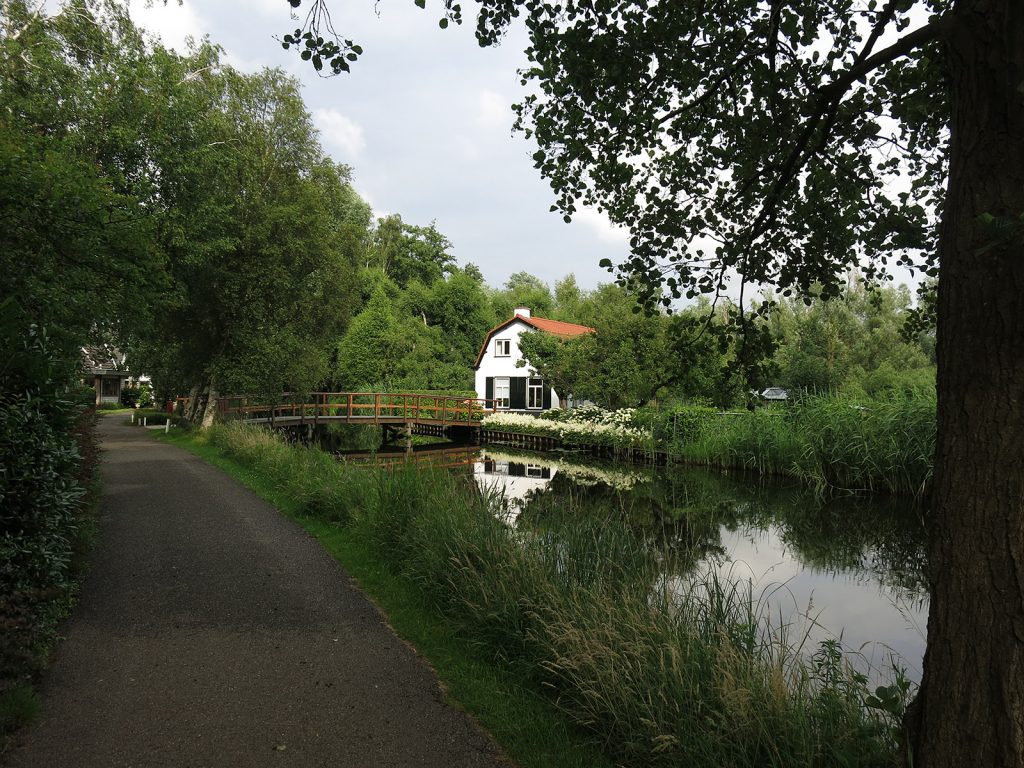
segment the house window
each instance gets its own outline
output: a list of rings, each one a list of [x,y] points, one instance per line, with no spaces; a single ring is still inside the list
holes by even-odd
[[[528,382],[527,393],[527,409],[543,409],[543,381],[541,378],[531,377]]]
[[[119,379],[115,378],[103,378],[101,381],[101,396],[105,398],[116,398],[120,395]]]
[[[495,408],[509,408],[510,388],[510,377],[496,377],[494,380],[494,404]]]
[[[495,357],[509,357],[511,353],[510,348],[510,339],[496,339],[495,344]]]

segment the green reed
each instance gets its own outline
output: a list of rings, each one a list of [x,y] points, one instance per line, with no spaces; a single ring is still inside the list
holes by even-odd
[[[930,488],[935,441],[935,392],[923,391],[911,394],[870,400],[842,395],[808,396],[786,407],[761,409],[751,412],[717,414],[702,409],[697,420],[689,413],[685,434],[671,441],[671,429],[661,426],[673,453],[689,463],[793,476],[822,492],[843,490],[891,493],[923,497]],[[661,418],[664,423],[672,418],[671,412]]]

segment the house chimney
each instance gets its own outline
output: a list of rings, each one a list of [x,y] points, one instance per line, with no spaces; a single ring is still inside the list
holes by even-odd
[[[527,318],[531,318],[531,311],[529,307],[521,306],[515,308],[514,312],[514,316],[518,315]]]

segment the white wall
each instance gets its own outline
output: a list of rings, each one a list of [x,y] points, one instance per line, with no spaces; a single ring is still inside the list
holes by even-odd
[[[479,368],[475,371],[475,389],[478,398],[484,398],[486,394],[486,377],[523,377],[536,375],[536,371],[529,366],[516,367],[516,363],[521,359],[522,353],[519,344],[520,334],[539,332],[520,320],[515,320],[505,328],[492,336],[481,359]],[[506,357],[495,357],[495,342],[499,339],[510,339],[510,355]],[[557,393],[552,391],[552,408],[560,408]]]

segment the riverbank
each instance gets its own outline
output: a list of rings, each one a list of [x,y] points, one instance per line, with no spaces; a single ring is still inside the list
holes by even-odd
[[[885,493],[924,498],[930,489],[934,454],[936,401],[934,391],[923,390],[898,396],[872,399],[835,395],[807,396],[785,406],[726,412],[704,407],[683,406],[605,411],[590,406],[569,411],[546,411],[533,416],[500,412],[486,417],[482,424],[486,442],[529,448],[569,448],[638,463],[680,463],[795,478],[822,494],[838,492]]]
[[[758,612],[750,592],[712,577],[665,580],[671,552],[660,551],[612,520],[586,520],[553,529],[511,531],[495,515],[492,501],[459,478],[425,469],[380,471],[342,467],[317,450],[286,446],[265,431],[227,424],[191,440],[194,448],[234,463],[235,469],[288,503],[286,508],[344,559],[348,548],[357,547],[364,571],[391,578],[427,612],[427,622],[444,625],[494,670],[511,670],[528,697],[546,696],[562,715],[604,743],[608,760],[656,765],[895,765],[894,715],[871,707],[863,680],[851,672],[834,644],[808,650]]]

